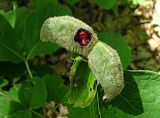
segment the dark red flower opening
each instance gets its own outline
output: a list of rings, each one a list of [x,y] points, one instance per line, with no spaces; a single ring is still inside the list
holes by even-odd
[[[90,32],[83,29],[79,29],[76,34],[74,38],[74,41],[79,43],[79,44],[83,46],[87,46],[90,42],[92,38],[92,34]]]

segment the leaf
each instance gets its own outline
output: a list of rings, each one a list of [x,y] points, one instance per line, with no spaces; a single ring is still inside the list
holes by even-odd
[[[58,50],[59,48],[60,47],[55,44],[47,42],[46,43],[40,42],[38,42],[38,43],[33,50],[32,55],[31,53],[31,57],[38,56],[36,55],[41,56],[43,56],[45,54],[50,54]]]
[[[71,15],[71,11],[66,7],[62,5],[58,4],[44,3],[45,4],[39,6],[31,12],[30,13],[27,9],[21,8],[19,8],[15,11],[16,15],[15,28],[13,29],[6,20],[3,16],[0,16],[0,21],[2,24],[0,28],[0,31],[4,31],[0,33],[0,61],[8,61],[16,63],[33,58],[34,56],[38,56],[48,54],[53,52],[57,50],[58,48],[55,44],[45,43],[40,42],[39,38],[41,26],[44,21],[49,17],[51,17],[61,15]]]
[[[3,118],[23,118],[21,117],[26,118],[32,118],[32,113],[21,104],[15,101],[9,101],[4,97],[0,97],[0,100],[3,104],[3,106],[0,105],[1,106],[0,113],[0,117]]]
[[[47,75],[42,79],[44,79],[46,84],[48,96],[47,99],[48,102],[52,101],[57,102],[61,101],[66,102],[65,99],[66,101],[66,96],[68,92],[68,87],[64,85],[64,81],[63,80],[60,76],[56,75]]]
[[[9,101],[7,101],[7,100],[4,96],[0,95],[0,109],[1,107],[0,112],[0,116],[1,118],[5,118],[8,114],[9,108]],[[1,93],[1,92],[0,91],[0,93]],[[4,105],[4,103],[5,103],[5,104]]]
[[[155,72],[144,70],[136,70],[134,71],[126,71],[125,74],[125,81],[126,79],[125,87],[121,95],[114,100],[105,108],[103,106],[102,110],[102,114],[103,118],[158,118],[160,115],[159,108],[160,110],[160,92],[159,94],[160,88],[160,74]]]
[[[18,92],[20,88],[20,86],[19,85],[15,85],[9,90],[10,91],[6,93],[6,95],[9,99],[11,101],[15,101],[19,102],[18,96]]]
[[[7,117],[8,118],[8,114],[11,108],[10,103],[11,101],[15,101],[18,102],[19,101],[18,98],[18,93],[19,87],[17,86],[15,86],[11,88],[9,92],[4,91],[0,90],[0,109],[1,107],[0,112],[0,118],[4,118]]]
[[[134,6],[141,5],[139,6],[144,6],[148,5],[149,2],[146,0],[129,0],[129,2],[131,2]]]
[[[94,0],[96,4],[100,7],[104,9],[110,9],[114,7],[116,3],[117,0]]]
[[[72,65],[70,76],[71,80],[71,85],[68,97],[68,102],[69,104],[73,104],[76,107],[82,107],[82,108],[87,106],[91,103],[95,96],[97,90],[97,86],[96,79],[94,75],[90,70],[87,63],[82,61],[81,57],[77,57],[75,60],[75,64]]]
[[[23,41],[25,44],[25,49],[27,56],[28,54],[28,59],[34,56],[42,54],[45,52],[45,54],[49,54],[49,53],[54,51],[58,48],[57,47],[55,44],[47,43],[48,44],[40,42],[39,37],[40,39],[40,30],[43,23],[47,18],[59,15],[64,15],[68,14],[69,15],[71,13],[68,8],[65,7],[59,4],[56,4],[44,3],[38,7],[32,12],[26,20],[25,25],[25,27]],[[57,12],[58,11],[60,12]]]
[[[92,117],[91,116],[89,107],[84,108],[76,107],[76,108],[72,106],[67,106],[67,107],[69,110],[69,116],[67,117],[72,118],[77,118],[75,117],[82,118],[94,118]]]
[[[22,59],[21,54],[21,50],[19,46],[17,45],[19,45],[18,42],[16,42],[14,33],[13,32],[14,30],[12,28],[4,18],[4,17],[0,15],[0,20],[1,24],[0,31],[1,31],[0,34],[0,61],[5,61],[20,62]]]
[[[78,0],[67,0],[70,4],[74,4],[80,1]]]
[[[67,105],[67,107],[69,110],[69,115],[68,113],[69,116],[67,117],[72,118],[76,118],[78,115],[78,118],[99,118],[98,115],[99,115],[97,111],[98,107],[97,104],[98,106],[97,102],[97,98],[95,97],[93,101],[92,101],[90,105],[84,108],[76,107],[70,106],[72,105]]]
[[[41,107],[42,107],[42,105],[46,102],[47,98],[47,90],[44,79],[42,78],[41,78],[36,77],[32,79],[35,81],[30,82],[32,81],[29,81],[23,84],[20,89],[19,91],[19,95],[18,95],[20,100],[22,103],[23,104],[28,107],[33,109],[37,109]]]
[[[13,29],[15,25],[16,16],[16,12],[15,11],[11,11],[5,12],[3,9],[2,11],[1,9],[0,14],[4,16],[5,18],[9,23],[12,27]]]
[[[0,77],[0,90],[4,87],[8,85],[9,81],[8,80],[3,78],[4,77]]]
[[[127,43],[126,43],[121,35],[117,33],[113,32],[104,32],[102,33],[98,33],[98,36],[100,40],[109,45],[116,50],[117,50],[118,53],[120,57],[122,65],[124,69],[128,66],[131,61],[131,52]]]
[[[26,118],[32,118],[32,112],[27,109],[26,108],[26,107],[19,103],[14,101],[11,101],[10,103],[10,107],[9,111],[8,116],[7,118],[23,118],[21,117]]]

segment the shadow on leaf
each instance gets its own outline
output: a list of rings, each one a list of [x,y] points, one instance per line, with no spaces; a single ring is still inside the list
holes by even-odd
[[[23,118],[21,117],[26,118],[31,118],[32,116],[31,110],[30,112],[25,106],[18,102],[14,101],[10,101],[10,106],[8,114],[8,118]]]
[[[124,74],[125,82],[125,86],[121,94],[114,99],[108,104],[110,104],[115,107],[123,111],[124,112],[129,113],[127,114],[135,115],[135,116],[143,113],[144,112],[142,102],[138,88],[138,87],[130,72],[125,72]]]

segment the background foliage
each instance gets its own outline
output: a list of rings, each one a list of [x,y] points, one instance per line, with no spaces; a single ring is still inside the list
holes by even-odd
[[[131,117],[140,118],[158,118],[160,115],[159,108],[160,110],[160,96],[159,92],[160,88],[160,73],[146,70],[127,70],[132,58],[131,54],[131,50],[121,34],[122,33],[115,30],[104,32],[97,32],[99,39],[116,49],[120,56],[124,71],[125,83],[125,87],[121,94],[111,101],[106,103],[102,100],[103,92],[102,88],[98,86],[97,90],[90,96],[88,96],[88,91],[95,78],[90,71],[86,63],[81,60],[78,62],[82,64],[75,64],[73,69],[77,72],[71,73],[74,77],[72,79],[79,77],[81,78],[82,82],[87,83],[87,88],[84,84],[79,83],[79,89],[71,92],[68,77],[68,73],[63,74],[57,71],[49,65],[49,58],[47,63],[43,63],[42,58],[54,55],[57,57],[62,54],[62,58],[66,59],[61,52],[66,53],[63,49],[54,44],[40,42],[39,37],[41,27],[43,22],[50,17],[66,15],[74,15],[73,8],[74,5],[83,2],[79,0],[68,0],[64,1],[48,0],[32,0],[23,6],[19,5],[19,1],[12,1],[13,8],[8,11],[1,10],[0,13],[0,83],[0,117],[2,118],[6,117],[11,118],[42,118],[51,116],[54,118],[76,118],[133,118]],[[103,9],[111,11],[118,16],[118,4],[127,4],[132,8],[138,5],[146,5],[145,0],[132,0],[134,1],[126,0],[95,0],[90,2],[101,10]],[[55,66],[57,70],[64,70],[59,66]],[[71,64],[68,68],[71,68],[72,61],[70,59],[67,63]],[[86,108],[74,107],[72,106],[82,106]],[[80,73],[87,73],[83,75]],[[66,63],[62,64],[66,66]]]

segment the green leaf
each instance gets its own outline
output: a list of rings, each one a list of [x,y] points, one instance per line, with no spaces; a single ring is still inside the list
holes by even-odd
[[[72,118],[76,118],[78,115],[78,118],[101,118],[97,116],[100,114],[98,114],[98,110],[96,109],[98,109],[97,98],[95,97],[94,99],[88,107],[82,108],[78,107],[74,107],[70,105],[67,105],[67,107],[69,110],[69,116],[67,117]]]
[[[44,79],[46,84],[48,96],[47,99],[48,102],[53,101],[57,102],[61,101],[66,102],[65,99],[66,101],[66,96],[68,92],[68,89],[70,89],[66,86],[64,84],[63,78],[59,77],[61,76],[55,75],[47,75],[42,79]]]
[[[90,70],[87,63],[82,61],[81,57],[77,57],[75,60],[75,64],[72,65],[74,66],[72,66],[70,75],[71,81],[71,87],[69,92],[68,101],[69,104],[74,104],[75,107],[85,107],[89,105],[91,103],[95,96],[97,89],[97,84],[96,79],[94,75]]]
[[[1,107],[0,112],[0,118],[4,118],[7,117],[8,118],[8,114],[11,108],[11,106],[10,102],[13,101],[18,101],[16,102],[20,101],[18,99],[18,93],[19,87],[17,86],[15,86],[11,88],[9,92],[7,92],[0,90],[0,109]]]
[[[14,29],[16,18],[16,12],[15,11],[11,11],[5,12],[3,9],[2,11],[1,9],[0,14],[4,16],[5,18]]]
[[[104,32],[102,33],[98,33],[98,36],[100,40],[109,45],[116,50],[117,50],[118,53],[120,57],[122,65],[124,69],[128,66],[131,61],[131,52],[127,43],[126,43],[121,35],[117,33],[113,32]]]
[[[25,106],[17,102],[13,101],[10,102],[10,107],[9,111],[8,116],[7,118],[23,118],[21,117],[26,118],[32,118],[32,112],[27,109],[26,108]]]
[[[70,4],[74,4],[80,1],[78,0],[67,0]]]
[[[0,35],[0,61],[5,61],[20,62],[22,59],[21,54],[21,50],[18,43],[15,39],[14,31],[7,21],[5,20],[3,16],[0,15],[0,21],[1,23],[0,32],[1,30]]]
[[[5,97],[1,95],[2,94],[0,90],[0,108],[1,108],[0,111],[0,116],[1,118],[5,118],[8,114],[9,108],[9,102]],[[5,104],[4,105],[4,103],[5,103]]]
[[[118,0],[94,0],[96,4],[100,7],[104,9],[110,9],[114,7],[117,1]]]
[[[55,44],[47,42],[46,43],[40,42],[39,41],[33,50],[32,55],[31,53],[31,57],[38,56],[43,56],[45,54],[50,54],[58,50],[59,48],[60,47]]]
[[[0,96],[0,103],[1,101],[0,108],[1,106],[0,113],[0,117],[3,118],[23,118],[21,117],[26,118],[32,118],[31,115],[32,117],[32,113],[28,110],[21,104],[15,101],[11,101],[7,99],[9,98]]]
[[[43,22],[49,17],[51,17],[59,15],[67,15],[71,14],[71,11],[66,7],[62,5],[58,4],[44,3],[36,8],[27,18],[24,25],[23,40],[25,46],[24,47],[25,52],[23,52],[27,54],[27,59],[29,59],[35,56],[40,55],[48,54],[57,50],[58,49],[57,45],[49,43],[44,43],[40,42],[39,38],[40,34],[40,30]],[[56,12],[59,11],[61,12]]]
[[[148,5],[149,2],[146,0],[129,0],[129,2],[130,2],[135,6],[139,5],[144,6]]]
[[[24,104],[25,106],[29,106],[28,107],[33,109],[37,109],[43,106],[47,99],[47,90],[45,82],[43,78],[40,78],[36,77],[32,79],[35,81],[28,81],[22,85],[19,91],[19,98],[23,105]]]
[[[18,92],[20,88],[20,86],[19,85],[15,85],[9,90],[10,91],[6,93],[6,96],[8,96],[7,99],[8,97],[10,101],[15,101],[19,102],[18,96]]]
[[[76,107],[76,108],[72,106],[69,106],[68,104],[67,108],[69,109],[69,116],[67,117],[72,118],[77,118],[75,117],[81,118],[94,118],[92,117],[91,117],[90,110],[90,108],[89,107],[83,108]]]
[[[24,53],[23,52],[23,46],[22,39],[21,35],[23,30],[21,28],[25,26],[21,24],[25,22],[24,21],[28,13],[29,13],[27,9],[23,8],[19,8],[14,11],[10,12],[14,15],[14,25],[15,29],[11,28],[11,27],[5,18],[0,15],[0,22],[4,25],[1,25],[0,30],[3,31],[1,35],[0,33],[0,61],[10,61],[16,63],[17,63],[23,60]],[[8,12],[7,12],[2,15],[6,16],[4,15],[9,13]]]
[[[125,87],[121,95],[111,102],[106,108],[102,107],[102,114],[103,118],[158,118],[160,115],[159,108],[160,110],[160,92],[159,94],[160,88],[160,74],[155,72],[143,70],[135,71],[126,71],[125,74]]]
[[[66,7],[62,5],[58,4],[44,3],[45,4],[39,6],[31,12],[28,10],[24,8],[18,8],[17,10],[13,11],[16,15],[15,28],[13,29],[9,24],[4,17],[0,15],[0,19],[1,25],[0,30],[4,32],[0,32],[0,61],[8,61],[16,63],[33,58],[35,56],[43,55],[51,53],[57,50],[58,48],[55,44],[45,43],[40,42],[39,37],[42,24],[48,17],[51,17],[61,15],[70,15],[72,14],[70,10]]]
[[[1,91],[2,87],[6,87],[4,86],[8,85],[9,81],[8,80],[3,78],[4,77],[0,77],[0,89]]]

